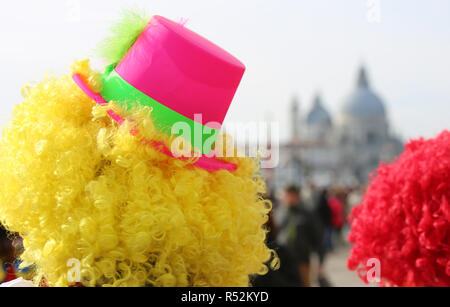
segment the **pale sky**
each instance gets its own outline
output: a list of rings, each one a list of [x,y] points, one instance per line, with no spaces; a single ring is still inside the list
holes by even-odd
[[[269,118],[279,122],[284,139],[290,134],[287,124],[290,100],[294,94],[299,95],[303,112],[307,111],[316,92],[320,92],[328,109],[335,115],[340,109],[344,99],[354,87],[357,69],[363,62],[367,67],[372,86],[385,102],[393,129],[404,138],[435,135],[442,129],[450,129],[450,1],[446,0],[197,0],[148,0],[144,1],[94,0],[17,0],[3,3],[0,13],[0,82],[0,124],[5,122],[14,105],[21,102],[20,88],[29,81],[39,81],[48,70],[56,74],[67,73],[72,60],[94,56],[92,50],[105,35],[108,27],[120,14],[121,9],[136,6],[147,9],[150,13],[164,16],[177,21],[183,18],[188,20],[187,26],[232,53],[247,65],[247,71],[225,122],[261,121]],[[368,22],[369,2],[380,2],[380,22]]]

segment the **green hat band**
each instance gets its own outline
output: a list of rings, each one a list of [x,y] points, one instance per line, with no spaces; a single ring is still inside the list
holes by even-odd
[[[156,128],[160,131],[168,135],[180,136],[190,143],[195,150],[204,154],[209,154],[212,149],[220,130],[211,128],[196,122],[182,115],[158,102],[134,87],[118,75],[113,66],[109,66],[102,75],[103,83],[103,89],[101,93],[102,97],[107,101],[115,101],[123,108],[130,110],[137,103],[143,106],[146,106],[152,109],[151,115]],[[173,125],[180,122],[185,123],[189,126],[190,130],[189,136],[184,130],[173,132],[172,129]]]

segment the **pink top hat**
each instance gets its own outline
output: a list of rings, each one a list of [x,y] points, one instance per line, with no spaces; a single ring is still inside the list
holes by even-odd
[[[185,123],[190,127],[192,132],[197,131],[194,127],[211,128],[206,130],[214,132],[212,136],[202,133],[200,137],[200,153],[210,153],[213,148],[202,148],[203,143],[209,138],[216,138],[245,70],[245,66],[235,57],[211,42],[181,25],[160,16],[154,16],[147,25],[123,58],[116,66],[108,67],[103,76],[104,86],[101,93],[94,93],[82,82],[82,78],[75,75],[74,79],[86,93],[96,101],[102,103],[114,100],[129,109],[136,103],[152,107],[152,117],[156,125],[161,131],[170,135],[172,126],[179,122]],[[202,155],[195,165],[210,170],[218,170],[222,169],[233,170],[235,166],[220,160]],[[198,150],[199,140],[195,134],[191,132],[192,138],[190,142]],[[110,115],[120,123],[124,120],[111,112]],[[164,149],[159,151],[169,155],[168,150]]]
[[[222,124],[245,70],[245,66],[235,57],[206,39],[179,24],[160,16],[154,16],[122,61],[116,67],[117,74],[130,84],[143,93],[169,108],[194,121],[194,114],[202,114],[204,123],[215,122]]]

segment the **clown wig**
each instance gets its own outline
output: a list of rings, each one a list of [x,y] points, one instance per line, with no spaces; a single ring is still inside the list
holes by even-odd
[[[143,142],[143,138],[165,142],[170,149],[170,138],[153,129],[150,110],[143,108],[126,111],[113,102],[108,106],[127,120],[120,126],[106,114],[106,107],[96,105],[76,85],[68,74],[60,78],[50,77],[32,87],[23,88],[24,102],[16,106],[12,121],[4,128],[0,146],[0,221],[11,231],[19,233],[24,239],[23,266],[34,265],[36,269],[35,284],[44,282],[51,287],[72,285],[68,275],[74,263],[79,263],[81,284],[87,286],[249,286],[249,275],[266,273],[267,268],[264,264],[272,255],[264,243],[266,231],[263,227],[272,206],[260,196],[266,191],[257,162],[249,158],[221,158],[238,166],[235,172],[224,171],[210,172],[190,165],[191,161],[183,161],[166,156]],[[99,92],[103,84],[98,74],[90,69],[86,60],[74,64],[73,71],[87,77],[86,81],[92,89]],[[133,135],[129,132],[137,126],[142,136]]]
[[[348,267],[352,270],[357,270],[362,279],[367,281],[370,259],[379,260],[382,285],[399,286],[450,286],[450,132],[445,131],[436,138],[428,140],[421,139],[413,141],[406,145],[404,153],[391,165],[383,165],[379,168],[370,185],[361,205],[355,208],[351,213],[351,231],[349,239],[353,246],[348,262]]]

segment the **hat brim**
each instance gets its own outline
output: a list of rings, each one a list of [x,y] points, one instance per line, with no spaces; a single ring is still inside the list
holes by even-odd
[[[191,165],[209,171],[213,171],[226,170],[231,172],[236,170],[237,166],[232,163],[228,163],[222,160],[220,160],[214,157],[210,157],[203,155],[195,158]],[[105,106],[108,105],[108,101],[103,98],[101,94],[93,92],[87,84],[83,80],[80,74],[73,74],[72,77],[74,81],[77,85],[86,95],[97,103],[97,104]],[[178,157],[174,156],[172,152],[162,143],[153,141],[145,142],[156,150],[172,158],[179,159],[179,160],[188,161],[188,159],[184,157]],[[111,109],[110,108],[107,112],[109,116],[119,124],[122,125],[126,121]]]

